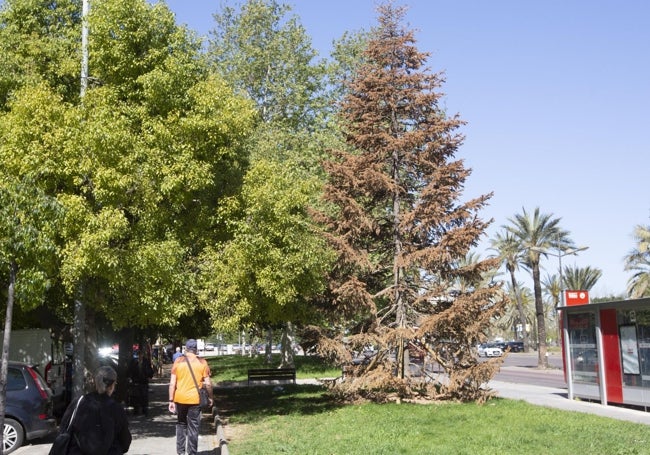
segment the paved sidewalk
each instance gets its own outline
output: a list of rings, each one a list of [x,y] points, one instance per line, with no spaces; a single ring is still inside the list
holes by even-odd
[[[150,384],[150,404],[148,416],[133,416],[131,409],[127,410],[130,428],[133,438],[128,455],[175,455],[175,428],[176,416],[169,413],[167,395],[169,377],[165,378],[154,378]],[[212,415],[204,413],[201,422],[198,450],[198,455],[215,455],[219,446],[219,442],[217,438]],[[11,455],[47,455],[51,447],[52,438],[45,440],[37,440],[18,449]]]
[[[531,404],[559,409],[567,411],[573,411],[587,413],[615,419],[650,425],[650,412],[612,405],[605,406],[597,402],[583,401],[578,399],[568,400],[567,387],[548,387],[492,380],[488,386],[498,392],[498,396],[510,399],[523,400]],[[550,374],[563,375],[562,370],[547,370],[539,374]]]

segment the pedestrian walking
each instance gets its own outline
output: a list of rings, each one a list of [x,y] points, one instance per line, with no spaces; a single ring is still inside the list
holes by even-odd
[[[149,358],[141,348],[135,354],[131,361],[128,371],[130,382],[129,399],[133,408],[134,415],[142,414],[148,416],[149,398],[149,381],[153,376],[154,372],[153,367]]]
[[[95,391],[84,395],[70,404],[63,416],[60,427],[60,432],[70,431],[71,436],[67,455],[79,455],[89,453],[107,455],[119,455],[128,452],[132,439],[126,414],[125,409],[111,397],[116,387],[117,374],[114,369],[108,366],[101,366],[94,375]]]
[[[172,362],[175,362],[176,360],[177,359],[183,355],[181,352],[181,348],[180,347],[176,347],[175,353],[174,353],[172,358]]]
[[[197,343],[195,339],[189,339],[186,343],[184,356],[177,358],[172,367],[169,388],[169,411],[177,414],[176,435],[176,452],[180,455],[197,455],[199,429],[202,410],[199,404],[200,400],[198,388],[205,388],[208,393],[210,407],[213,403],[213,394],[210,369],[206,361],[197,356]]]

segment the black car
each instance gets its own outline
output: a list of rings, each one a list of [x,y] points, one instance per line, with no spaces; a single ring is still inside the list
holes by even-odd
[[[21,362],[9,362],[7,374],[6,403],[4,426],[3,451],[5,455],[10,453],[22,446],[25,441],[46,437],[56,431],[56,422],[53,412],[53,404],[52,393],[42,377],[35,367]]]
[[[500,342],[496,343],[502,350],[504,353],[507,352],[523,352],[524,350],[524,343],[521,341],[510,341],[506,342]]]
[[[506,343],[509,348],[510,348],[510,352],[523,352],[524,350],[524,343],[521,341],[510,341]]]

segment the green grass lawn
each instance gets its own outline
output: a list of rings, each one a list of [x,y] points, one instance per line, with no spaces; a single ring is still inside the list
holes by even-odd
[[[229,355],[205,358],[209,363],[212,374],[212,378],[214,382],[247,381],[247,370],[253,368],[269,368],[278,366],[280,363],[279,355],[274,354],[273,359],[271,364],[267,364],[263,355],[254,357],[234,355]],[[337,377],[341,375],[341,369],[327,364],[317,357],[311,356],[295,356],[296,375],[298,379],[327,378]]]
[[[494,399],[484,405],[451,403],[420,404],[344,405],[332,400],[323,387],[310,385],[286,385],[281,387],[265,386],[229,388],[218,388],[217,403],[220,414],[226,417],[230,453],[241,455],[290,454],[330,455],[425,454],[518,454],[650,454],[650,427],[601,417],[534,406],[521,401]],[[246,380],[246,368],[267,366],[263,360],[236,356],[225,356],[211,361],[215,380]],[[311,358],[297,358],[298,377],[335,376],[338,371]]]

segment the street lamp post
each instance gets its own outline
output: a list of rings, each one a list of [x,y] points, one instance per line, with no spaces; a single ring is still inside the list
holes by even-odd
[[[560,306],[564,306],[564,292],[563,277],[562,262],[562,258],[569,255],[575,255],[579,252],[587,250],[590,247],[584,246],[585,247],[572,248],[564,250],[558,247],[557,249],[557,253],[551,252],[546,249],[537,247],[532,247],[531,250],[536,251],[540,253],[557,257],[559,262],[559,275],[560,297]]]

